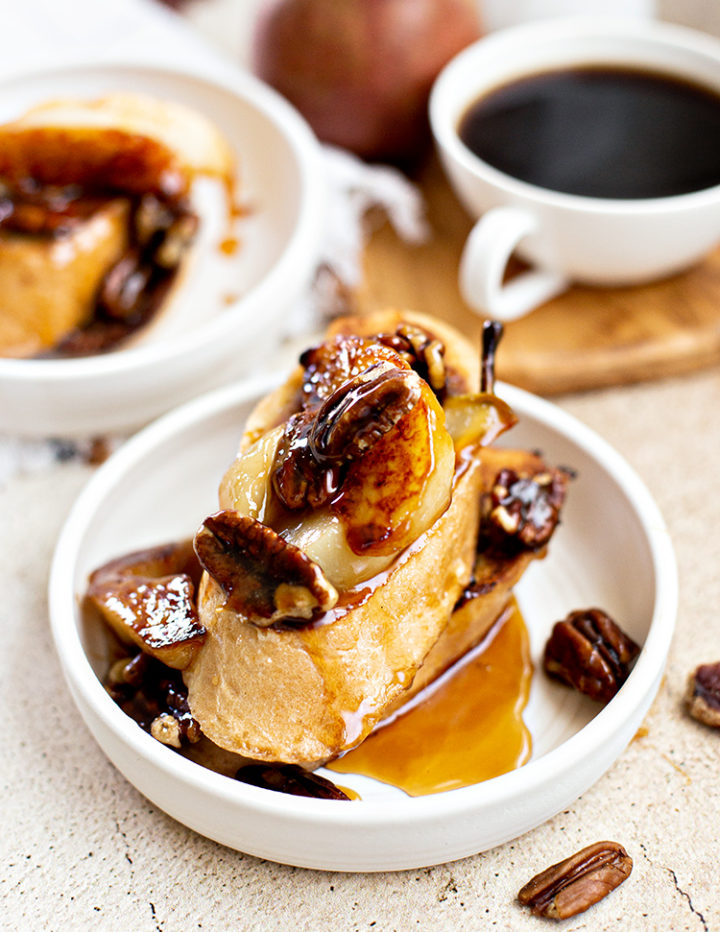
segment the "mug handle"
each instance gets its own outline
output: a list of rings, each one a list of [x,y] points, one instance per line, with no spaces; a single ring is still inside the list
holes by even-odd
[[[544,302],[566,290],[570,280],[561,273],[545,270],[529,270],[514,277],[506,284],[502,284],[507,261],[521,240],[538,230],[538,222],[534,215],[518,207],[502,206],[490,209],[477,222],[471,231],[464,247],[459,267],[459,283],[462,297],[475,312],[502,321],[510,321],[520,318]]]

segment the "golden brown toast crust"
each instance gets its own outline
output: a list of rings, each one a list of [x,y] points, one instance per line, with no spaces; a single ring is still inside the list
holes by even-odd
[[[199,614],[208,631],[208,639],[186,675],[191,709],[208,737],[225,748],[261,760],[309,764],[322,762],[357,744],[383,716],[386,705],[406,691],[431,644],[435,643],[470,575],[474,561],[478,514],[472,503],[479,498],[480,467],[476,460],[458,477],[450,507],[417,544],[404,553],[395,566],[374,582],[360,584],[358,597],[366,599],[328,624],[294,630],[255,627],[224,608],[225,596],[214,582],[206,577],[200,591]]]
[[[462,594],[451,615],[447,625],[435,643],[430,649],[417,673],[409,690],[387,707],[386,714],[390,715],[430,684],[466,653],[480,643],[510,602],[513,589],[533,560],[544,557],[545,549],[538,551],[526,551],[510,556],[493,556],[478,552],[475,564],[472,590]],[[481,454],[481,494],[489,493],[497,473],[503,468],[510,468],[521,474],[533,475],[546,469],[541,457],[525,451],[494,448],[484,448]]]
[[[525,554],[481,569],[492,583],[488,596],[477,597],[453,615],[453,609],[477,568],[477,542],[482,489],[489,490],[500,466],[526,463],[528,454],[482,453],[474,446],[463,453],[456,472],[451,503],[443,515],[385,571],[345,596],[345,605],[330,611],[334,620],[297,629],[259,628],[225,608],[225,595],[211,577],[204,576],[199,599],[200,620],[208,630],[207,641],[186,673],[190,706],[204,733],[222,748],[256,759],[313,766],[329,759],[358,744],[379,721],[481,639],[507,603],[511,589],[532,557]],[[474,391],[479,383],[479,357],[462,336],[443,323],[418,314],[388,310],[363,318],[344,318],[333,325],[329,334],[394,332],[400,322],[422,326],[445,343],[447,361]],[[298,368],[285,385],[261,402],[249,419],[241,450],[286,417],[296,402],[303,372]]]

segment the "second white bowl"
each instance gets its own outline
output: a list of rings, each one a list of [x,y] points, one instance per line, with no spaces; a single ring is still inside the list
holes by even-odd
[[[217,123],[236,154],[240,178],[239,195],[248,210],[240,222],[241,241],[233,260],[226,306],[213,289],[214,272],[203,274],[202,264],[212,258],[198,256],[195,266],[177,290],[192,288],[192,293],[162,312],[163,319],[149,324],[132,345],[118,351],[77,359],[0,359],[0,430],[28,436],[75,435],[132,429],[206,390],[226,383],[253,370],[283,333],[283,321],[310,279],[317,261],[324,222],[325,191],[319,147],[307,124],[285,100],[254,77],[239,71],[234,79],[212,81],[192,73],[119,62],[62,67],[19,76],[0,84],[0,123],[13,118],[35,103],[61,96],[95,98],[114,91],[138,92],[183,103]]]

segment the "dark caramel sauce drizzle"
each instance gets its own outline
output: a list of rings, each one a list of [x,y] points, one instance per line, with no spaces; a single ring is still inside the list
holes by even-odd
[[[82,357],[117,349],[158,314],[177,275],[178,266],[166,267],[155,260],[154,252],[162,242],[163,232],[158,230],[144,243],[138,239],[135,219],[141,200],[141,195],[112,187],[72,184],[61,186],[43,184],[31,178],[22,178],[11,188],[0,178],[0,229],[11,233],[48,239],[61,239],[112,199],[122,197],[130,201],[129,233],[130,241],[124,255],[107,274],[97,296],[91,317],[84,325],[69,333],[55,346],[36,355],[38,359]],[[134,296],[128,307],[108,307],[104,301],[103,292],[113,273],[116,279],[123,264],[129,269],[119,276],[125,279],[125,292]],[[190,219],[199,222],[186,197],[172,196],[156,202],[175,220]]]
[[[386,724],[380,727],[359,746],[327,767],[339,773],[364,775],[395,786],[415,797],[472,785],[505,773],[526,763],[531,754],[531,736],[521,717],[528,700],[533,667],[530,657],[528,632],[520,612],[514,600],[482,642],[443,676]]]

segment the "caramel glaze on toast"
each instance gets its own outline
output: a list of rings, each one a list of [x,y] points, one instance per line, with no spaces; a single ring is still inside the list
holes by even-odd
[[[286,382],[258,404],[248,420],[238,454],[219,487],[221,511],[206,519],[195,538],[195,551],[205,570],[200,577],[188,560],[187,545],[176,545],[111,561],[91,576],[89,595],[121,639],[181,671],[188,691],[188,710],[203,732],[202,744],[218,748],[227,757],[315,767],[351,749],[482,640],[509,602],[511,592],[532,559],[544,556],[564,498],[566,474],[548,468],[537,454],[483,445],[515,421],[512,412],[492,394],[477,394],[480,361],[470,345],[447,325],[418,314],[392,311],[336,321],[326,342],[308,352]],[[315,450],[315,470],[322,464],[325,422],[317,407],[303,407],[302,394],[316,391],[321,373],[334,378],[321,410],[346,400],[348,379],[359,385],[362,415],[339,422],[353,451],[333,488],[331,472],[318,483],[301,460],[289,472],[289,490],[278,486],[297,425],[310,431],[300,435],[299,456]],[[379,527],[391,537],[373,538],[367,551],[350,546],[349,526],[336,504],[359,489],[353,517],[389,519]],[[371,369],[382,390],[391,389],[397,416],[392,422],[378,395],[363,396]],[[382,498],[384,485],[394,483],[401,506],[413,505],[398,524]],[[384,418],[384,432],[362,448],[368,410],[372,429]],[[305,496],[296,510],[283,496],[298,492],[304,496],[329,493],[319,504]],[[397,335],[417,340],[412,353],[397,355]],[[443,344],[443,385],[436,388],[438,341]],[[327,369],[312,369],[319,352]],[[414,482],[424,498],[412,499]],[[390,341],[363,339],[379,334]],[[339,377],[333,368],[343,356]],[[431,435],[430,459],[424,445]]]
[[[220,746],[250,758],[315,766],[355,746],[383,719],[478,642],[508,602],[511,588],[539,549],[492,561],[477,555],[481,501],[502,465],[517,465],[532,473],[543,469],[541,461],[524,453],[490,452],[473,445],[458,456],[449,507],[417,540],[401,552],[388,569],[341,595],[338,605],[309,625],[300,628],[258,627],[227,607],[226,592],[206,573],[199,592],[199,616],[208,633],[207,640],[185,673],[190,706],[204,733]],[[478,383],[478,354],[449,326],[421,315],[389,311],[362,318],[342,319],[334,324],[330,334],[371,335],[394,330],[402,321],[421,327],[444,342],[446,363],[460,381],[475,391]],[[277,391],[260,403],[248,422],[241,451],[289,415],[303,375],[299,370]],[[453,612],[474,575],[479,593]]]

